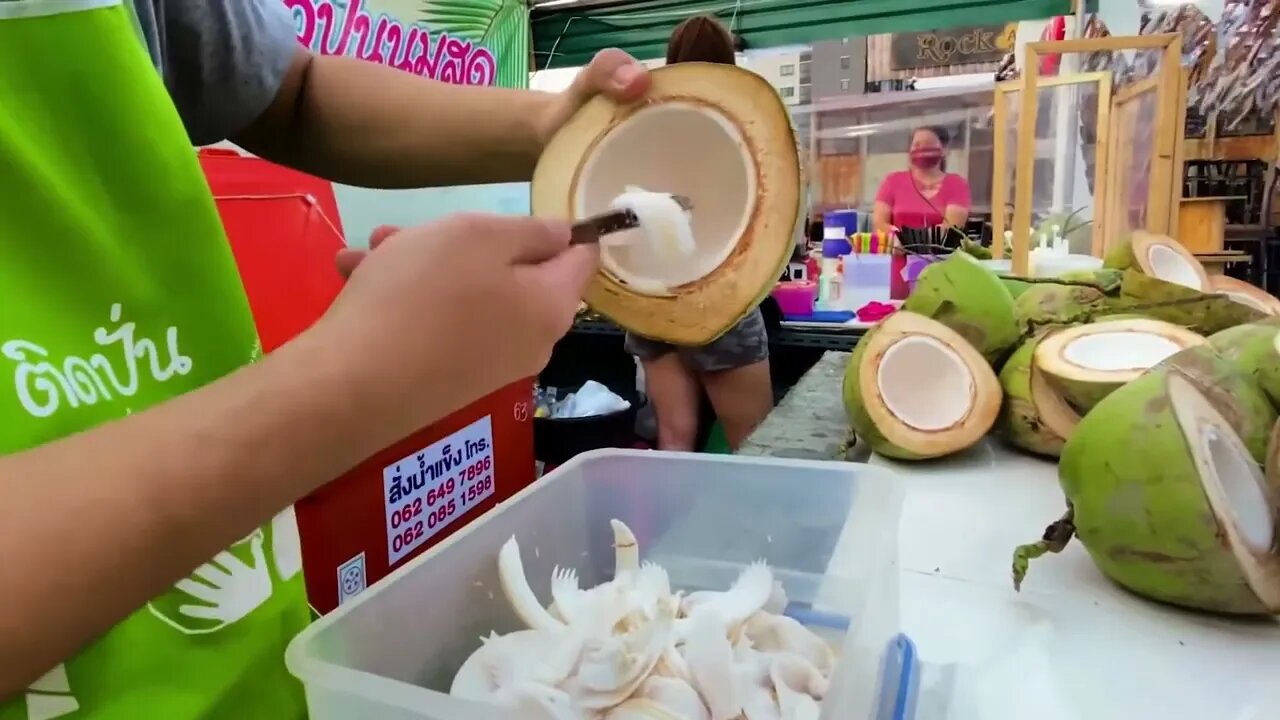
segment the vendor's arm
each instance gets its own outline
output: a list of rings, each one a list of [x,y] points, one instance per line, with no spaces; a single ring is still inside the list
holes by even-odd
[[[970,186],[964,178],[958,175],[950,174],[946,179],[947,185],[945,199],[944,217],[948,225],[963,228],[967,222],[972,203]]]
[[[99,428],[0,459],[0,567],[23,582],[10,587],[0,598],[0,701],[70,655],[236,539],[244,536],[280,509],[378,449],[378,438],[387,432],[369,419],[379,417],[360,392],[354,369],[343,365],[339,355],[304,338],[241,372],[171,402]]]
[[[594,247],[568,247],[569,230],[526,217],[451,217],[427,227],[398,233],[366,255],[327,315],[303,335],[251,366],[184,396],[82,433],[0,459],[0,567],[12,581],[0,595],[0,704],[276,513],[395,440],[516,379],[536,374],[571,323],[583,286],[596,267]],[[423,274],[447,261],[466,282],[422,281]],[[498,335],[491,325],[506,320],[510,326]],[[476,244],[476,236],[499,238],[501,242]]]
[[[600,91],[625,99],[641,95],[648,83],[642,67],[622,51],[603,52],[566,93],[556,94],[504,88],[460,86],[430,80],[391,67],[347,57],[314,55],[298,44],[290,11],[280,0],[167,0],[164,23],[167,40],[163,65],[167,82],[195,144],[206,144],[229,138],[262,157],[332,180],[354,185],[395,188],[528,180],[546,139],[584,101]]]

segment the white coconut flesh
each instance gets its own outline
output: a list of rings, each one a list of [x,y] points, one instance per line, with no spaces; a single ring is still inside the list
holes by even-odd
[[[1277,498],[1268,497],[1266,481],[1262,471],[1231,426],[1216,409],[1191,383],[1176,372],[1170,372],[1166,382],[1174,414],[1186,439],[1197,469],[1206,498],[1250,587],[1265,606],[1280,611],[1280,556],[1275,553],[1277,528],[1273,509]]]
[[[686,102],[671,101],[640,108],[610,130],[592,149],[580,170],[573,199],[573,214],[580,218],[607,211],[630,188],[689,198],[694,209],[688,216],[691,237],[677,238],[674,244],[688,243],[691,247],[677,248],[681,259],[672,260],[671,246],[648,238],[668,231],[654,229],[654,223],[677,222],[674,233],[680,236],[679,219],[662,220],[661,209],[645,206],[650,222],[645,226],[645,216],[638,214],[643,227],[624,231],[600,247],[603,270],[638,293],[660,295],[708,276],[730,256],[749,226],[756,201],[757,170],[742,134],[730,119],[710,106]]]
[[[884,353],[877,369],[877,388],[880,399],[891,414],[908,427],[927,432],[946,430],[959,424],[972,412],[975,395],[975,380],[972,372],[958,353],[940,340],[926,335],[908,335],[891,345]]]
[[[689,214],[671,194],[650,192],[636,186],[628,186],[625,192],[613,200],[612,207],[630,210],[639,222],[639,229],[644,236],[645,242],[657,259],[666,264],[674,264],[696,253]],[[610,236],[601,239],[602,245],[607,248],[618,243],[610,241]]]
[[[1202,264],[1176,240],[1165,236],[1140,231],[1135,232],[1131,240],[1133,252],[1144,272],[1164,281],[1185,286],[1202,292],[1208,286],[1209,281]]]
[[[1156,244],[1148,247],[1148,261],[1152,274],[1156,277],[1163,280],[1199,290],[1203,289],[1201,278],[1192,264],[1181,254],[1165,245]]]
[[[1042,341],[1036,352],[1036,361],[1046,372],[1058,377],[1089,382],[1127,382],[1184,349],[1207,343],[1202,336],[1175,325],[1154,320],[1136,319],[1079,326],[1058,332]]]

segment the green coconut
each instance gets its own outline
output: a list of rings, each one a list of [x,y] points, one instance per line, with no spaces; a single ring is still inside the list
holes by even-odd
[[[1066,440],[1079,422],[1079,415],[1044,378],[1033,362],[1036,349],[1044,338],[1054,331],[1041,331],[1024,341],[1005,362],[999,374],[1004,400],[996,428],[1001,438],[1014,447],[1034,454],[1051,457],[1058,457]]]
[[[1113,293],[1120,289],[1124,273],[1119,270],[1103,268],[1095,270],[1076,270],[1063,273],[1057,277],[1056,281],[1066,283],[1083,283],[1096,287],[1106,293]]]
[[[1010,276],[1000,275],[999,278],[1001,282],[1009,292],[1011,296],[1015,301],[1024,293],[1034,286],[1025,280],[1021,278]]]
[[[976,348],[990,363],[995,364],[1019,341],[1020,333],[1012,295],[996,274],[965,253],[953,253],[946,260],[929,265],[921,273],[910,296],[905,301],[901,309],[936,320],[957,332]]]
[[[1117,316],[1094,323],[1064,329],[1038,345],[1034,360],[1035,366],[1058,392],[1079,412],[1086,413],[1108,395],[1153,367],[1185,349],[1209,344],[1204,337],[1175,325],[1147,318],[1133,318],[1121,319]]]
[[[1019,279],[1030,287],[1018,296],[1015,305],[1021,327],[1025,332],[1044,326],[1084,324],[1109,316],[1141,316],[1165,321],[1205,335],[1238,325],[1272,317],[1255,307],[1234,301],[1225,295],[1203,293],[1129,269],[1124,271],[1107,270],[1078,275],[1072,280],[1059,279],[1043,282],[1032,279]]]
[[[1268,444],[1267,454],[1264,464],[1265,473],[1269,485],[1275,493],[1280,493],[1280,420],[1273,427]]]
[[[1118,302],[1107,303],[1106,314],[1135,312],[1185,327],[1206,336],[1234,326],[1264,320],[1272,316],[1254,307],[1236,302],[1226,295],[1207,294],[1132,270],[1125,271]]]
[[[1260,468],[1277,415],[1262,391],[1233,365],[1205,346],[1182,352],[1106,397],[1084,417],[1062,450],[1058,476],[1070,507],[1067,517],[1053,524],[1040,542],[1017,549],[1014,558],[1015,587],[1021,585],[1028,558],[1060,550],[1073,533],[1079,538],[1100,570],[1114,582],[1146,598],[1191,608],[1222,613],[1256,614],[1280,612],[1280,556],[1276,549],[1280,489],[1268,484]]]
[[[1025,332],[1033,332],[1039,328],[1057,325],[1068,325],[1088,321],[1107,298],[1106,292],[1096,287],[1085,284],[1035,283],[1017,298],[1015,305],[1020,327]]]
[[[994,424],[1001,405],[1001,387],[990,365],[963,336],[941,323],[913,312],[897,311],[870,329],[859,341],[852,354],[843,380],[843,399],[848,419],[855,434],[879,455],[904,460],[919,460],[949,455],[978,443]]]
[[[1251,377],[1268,396],[1275,407],[1280,408],[1280,317],[1271,320],[1232,327],[1214,334],[1209,339],[1210,344],[1226,359],[1230,361]]]

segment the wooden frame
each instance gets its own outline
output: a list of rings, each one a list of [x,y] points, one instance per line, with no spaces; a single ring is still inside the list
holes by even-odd
[[[994,116],[992,165],[993,169],[991,210],[992,218],[992,254],[996,259],[1004,256],[1004,234],[1007,228],[1005,212],[1012,207],[1008,197],[1010,180],[1003,171],[1008,159],[1008,149],[1004,140],[1009,127],[1006,99],[1022,90],[1022,84],[1018,79],[997,84],[994,94],[993,111]],[[1105,196],[1107,162],[1109,147],[1109,121],[1112,95],[1111,90],[1112,76],[1110,72],[1089,72],[1062,75],[1039,79],[1036,88],[1037,93],[1043,88],[1096,84],[1098,93],[1097,141],[1095,148],[1094,208],[1100,207]],[[1015,180],[1018,171],[1015,165]]]
[[[1173,172],[1173,164],[1181,155],[1179,131],[1185,121],[1179,101],[1185,97],[1186,90],[1182,83],[1181,54],[1181,36],[1176,33],[1128,37],[1081,38],[1060,41],[1028,43],[1025,50],[1021,88],[1014,194],[1012,271],[1016,274],[1027,274],[1030,241],[1035,149],[1035,124],[1038,106],[1038,92],[1029,91],[1040,86],[1039,63],[1041,55],[1052,54],[1134,50],[1157,50],[1161,52],[1159,71],[1153,76],[1157,95],[1157,112],[1152,164],[1169,164],[1169,172],[1161,172],[1154,166],[1150,175],[1145,229],[1165,235],[1176,222],[1177,202],[1171,202],[1175,188],[1181,188],[1181,174]],[[1115,196],[1114,183],[1109,183],[1103,207],[1094,209],[1095,224],[1100,216],[1104,221],[1102,227],[1095,226],[1093,253],[1102,256],[1110,243],[1112,230],[1105,221],[1111,212],[1109,195]],[[1112,150],[1125,141],[1116,130],[1117,112],[1109,115],[1109,145]],[[1113,89],[1112,106],[1125,97],[1136,97],[1129,88]],[[1112,173],[1118,159],[1113,155],[1108,167],[1095,170],[1095,178]]]

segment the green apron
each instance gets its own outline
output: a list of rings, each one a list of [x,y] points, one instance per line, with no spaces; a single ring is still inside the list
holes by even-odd
[[[178,115],[139,38],[135,16],[118,0],[0,0],[0,319],[0,454],[17,452],[144,409],[215,380],[259,357],[260,346],[238,273],[207,186]],[[0,720],[255,718],[289,719],[305,716],[301,687],[285,671],[284,646],[309,621],[292,512],[231,546],[0,708]]]

